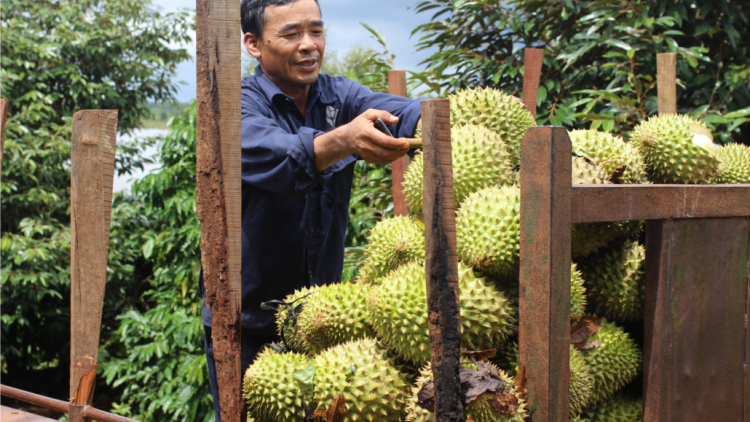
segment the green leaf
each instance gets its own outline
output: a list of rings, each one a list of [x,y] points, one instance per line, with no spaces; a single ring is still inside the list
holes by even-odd
[[[307,367],[298,370],[293,373],[293,378],[304,398],[306,403],[310,403],[312,400],[314,392],[314,383],[316,367],[314,361],[311,361]]]

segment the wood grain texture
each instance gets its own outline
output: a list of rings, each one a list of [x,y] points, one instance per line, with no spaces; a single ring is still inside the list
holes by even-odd
[[[694,420],[732,421],[743,419],[745,378],[744,363],[746,353],[745,324],[750,218],[726,218],[725,219],[667,220],[650,221],[647,225],[646,264],[646,320],[644,362],[644,422],[664,422]]]
[[[4,406],[0,406],[0,421],[5,422],[55,422],[56,420],[40,416],[30,413],[25,412],[17,409]]]
[[[405,156],[398,159],[392,163],[392,186],[393,190],[394,216],[408,216],[409,212],[403,190],[404,177],[407,170],[409,157]],[[388,75],[389,81],[389,94],[407,98],[406,73],[404,70],[391,70]]]
[[[212,334],[220,400],[222,422],[236,422],[241,420],[241,344],[240,340],[241,278],[241,113],[240,84],[241,77],[240,36],[240,2],[229,0],[196,0],[197,48],[197,185],[198,215],[201,222],[201,261],[203,270],[207,303],[212,315]]]
[[[572,146],[566,130],[560,127],[532,127],[522,141],[521,156],[520,289],[519,316],[519,367],[526,367],[529,410],[533,422],[568,421],[569,357],[569,339],[571,244],[570,202],[571,198],[571,164]]]
[[[2,163],[4,147],[5,132],[9,107],[9,99],[0,99],[0,175],[2,171]]]
[[[117,110],[84,110],[74,113],[72,127],[71,196],[71,337],[70,392],[71,404],[83,406],[91,403],[97,364],[102,311],[106,279],[116,145]]]
[[[536,111],[538,90],[540,81],[541,70],[543,65],[544,49],[526,48],[524,54],[523,96],[523,102],[532,115],[536,118]]]
[[[677,114],[676,77],[676,53],[657,53],[657,77],[658,99],[658,110],[659,114]]]
[[[425,262],[428,317],[432,369],[435,382],[435,422],[463,421],[463,413],[459,372],[461,336],[455,219],[455,211],[450,124],[450,103],[447,99],[421,101],[424,148],[424,190],[423,211],[425,227],[426,258]]]

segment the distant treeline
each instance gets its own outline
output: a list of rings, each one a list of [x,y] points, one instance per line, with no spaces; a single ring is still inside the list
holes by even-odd
[[[142,118],[140,126],[143,128],[154,128],[165,129],[167,128],[167,124],[171,118],[182,115],[186,109],[190,106],[190,103],[176,102],[158,103],[148,102],[148,108],[152,116],[151,118]]]

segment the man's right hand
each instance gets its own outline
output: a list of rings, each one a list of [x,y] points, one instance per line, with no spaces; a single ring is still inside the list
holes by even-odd
[[[392,115],[386,111],[369,109],[349,123],[316,138],[315,143],[316,169],[321,172],[337,161],[352,154],[356,154],[369,163],[385,164],[390,163],[406,154],[409,149],[409,143],[407,139],[390,137],[375,128],[374,121],[379,117],[388,125],[392,125],[398,122],[398,117]]]

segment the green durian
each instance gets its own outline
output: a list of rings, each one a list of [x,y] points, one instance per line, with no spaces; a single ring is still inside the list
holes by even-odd
[[[750,183],[750,147],[740,144],[727,144],[717,149],[716,156],[720,162],[720,170],[716,178],[716,183],[725,184],[746,184]]]
[[[304,409],[307,404],[303,393],[294,377],[295,372],[308,366],[310,360],[307,356],[293,352],[287,353],[281,353],[271,348],[267,347],[259,353],[254,362],[245,373],[243,385],[243,396],[246,400],[249,417],[257,421],[275,422],[292,421],[301,422],[305,416]]]
[[[570,305],[570,317],[571,323],[575,323],[584,315],[587,304],[586,293],[587,290],[584,286],[584,280],[581,271],[578,270],[577,266],[574,262],[571,266],[571,282]]]
[[[573,224],[572,229],[572,237],[571,252],[573,258],[579,258],[588,256],[607,246],[614,241],[628,233],[629,227],[626,222],[605,222],[601,223],[583,223]]]
[[[521,141],[528,129],[536,124],[535,119],[519,99],[492,88],[475,88],[460,90],[449,96],[452,126],[458,126],[466,124],[471,124],[484,126],[495,132],[499,133],[503,140],[507,144],[512,165],[520,162],[520,151]]]
[[[594,381],[594,387],[592,391],[592,398],[590,404],[598,403],[610,397],[617,391],[635,379],[640,373],[642,369],[642,353],[631,338],[620,328],[602,318],[600,330],[584,342],[593,343],[602,342],[597,346],[580,352],[585,360]]]
[[[635,146],[624,141],[622,137],[614,135],[612,133],[595,130],[573,130],[568,133],[572,143],[573,151],[580,153],[594,160],[601,165],[606,175],[611,175],[618,166],[626,165],[622,178],[623,183],[634,184],[642,183],[646,177],[645,162]]]
[[[381,277],[402,264],[416,260],[423,260],[425,256],[424,224],[416,218],[398,216],[382,220],[376,224],[369,234],[367,246],[365,248],[365,256],[358,278],[358,283],[378,284]]]
[[[582,413],[582,421],[591,422],[641,422],[643,419],[643,399],[629,395],[620,393],[586,410]]]
[[[285,297],[283,301],[295,309],[295,315],[289,315],[293,312],[286,306],[278,306],[275,317],[277,330],[282,338],[284,346],[290,350],[303,353],[307,353],[309,349],[307,342],[305,333],[300,329],[299,318],[309,298],[310,294],[318,289],[318,287],[304,287]]]
[[[371,289],[371,285],[346,283],[336,283],[317,288],[312,291],[298,319],[299,330],[306,335],[306,351],[314,354],[334,345],[361,338],[375,336],[367,323],[366,301]]]
[[[509,385],[508,393],[516,397],[518,401],[518,407],[513,415],[503,414],[496,411],[490,403],[493,393],[487,391],[477,399],[466,406],[463,413],[465,418],[480,422],[523,422],[526,415],[526,404],[516,391],[513,378],[508,375],[491,363],[482,361],[482,371],[487,373],[488,379],[491,373],[499,377]],[[406,422],[434,422],[434,414],[418,405],[418,394],[422,389],[425,383],[434,380],[430,362],[420,370],[420,374],[412,390],[411,396],[408,402]],[[464,360],[461,365],[476,371],[481,369],[475,364]]]
[[[430,360],[429,336],[426,291],[426,279],[424,267],[418,261],[403,265],[383,278],[381,285],[374,287],[367,302],[369,320],[378,336],[383,339],[384,344],[406,360],[419,366],[423,365]],[[492,349],[501,344],[512,332],[516,319],[515,310],[510,305],[506,296],[487,284],[484,278],[477,278],[471,269],[459,263],[460,310],[462,333],[462,348],[472,351],[480,351]]]
[[[314,358],[315,368],[314,399],[316,408],[325,411],[336,394],[343,394],[346,407],[343,422],[367,422],[371,421],[398,422],[405,418],[407,400],[410,396],[409,385],[404,374],[387,358],[384,350],[380,348],[374,339],[367,338],[339,344],[326,350]]]
[[[616,321],[633,322],[641,322],[644,318],[645,285],[644,281],[645,269],[645,248],[637,242],[627,241],[622,245],[611,249],[595,261],[583,264],[581,268],[585,276],[586,287],[590,300],[590,305],[596,315],[603,316]]]
[[[456,221],[457,250],[458,258],[466,264],[494,275],[500,275],[517,273],[519,261],[520,243],[519,233],[520,219],[520,189],[516,186],[485,188],[469,196],[462,205],[457,214]]]
[[[572,164],[571,168],[572,172],[572,184],[607,184],[607,175],[603,168],[600,166],[593,160],[587,157],[582,157],[574,156],[572,159]]]
[[[507,148],[500,135],[484,127],[470,124],[451,127],[451,136],[454,194],[456,207],[470,194],[488,186],[500,186],[510,184],[512,180],[511,165]],[[423,188],[423,153],[417,152],[404,177],[403,188],[407,203],[413,214],[422,214]]]
[[[707,136],[710,132],[705,125],[689,116],[683,115],[666,114],[654,116],[643,122],[635,128],[631,136],[631,140],[645,158],[649,179],[657,183],[670,184],[686,184],[709,183],[715,176],[719,167],[719,161],[716,156],[713,144]]]

